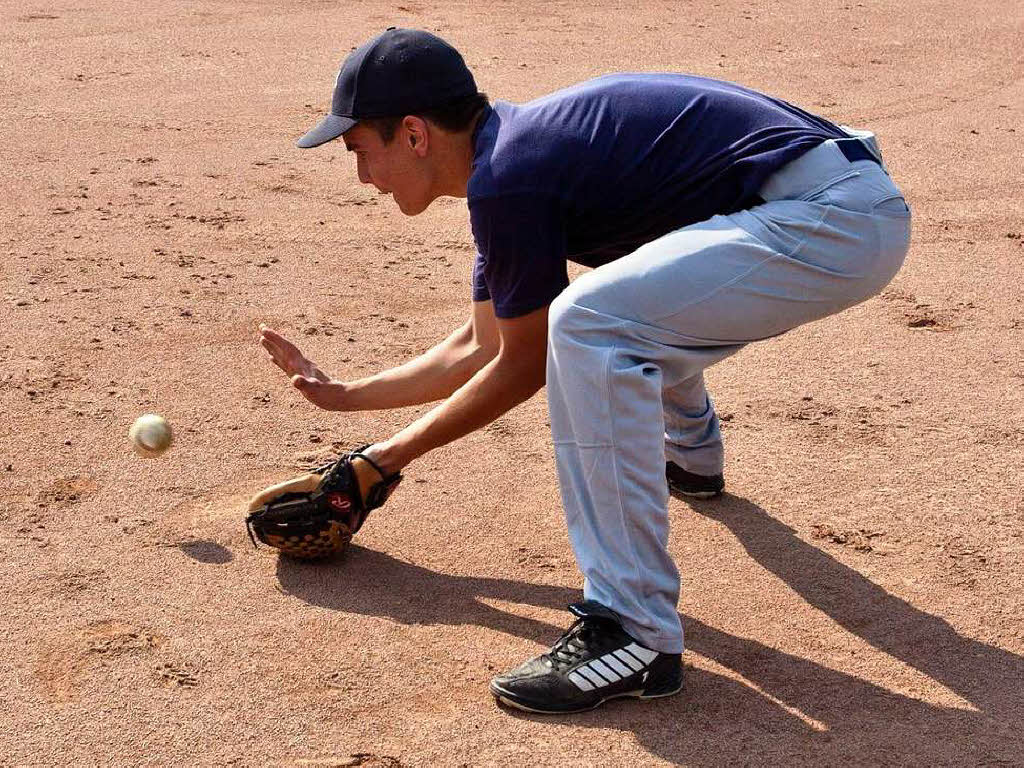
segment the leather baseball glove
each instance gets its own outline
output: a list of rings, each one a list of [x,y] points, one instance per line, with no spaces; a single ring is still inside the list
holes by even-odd
[[[340,553],[363,524],[370,511],[382,505],[402,479],[400,472],[386,477],[379,466],[362,453],[367,445],[296,478],[268,487],[253,497],[249,504],[246,526],[255,547],[257,539],[291,557],[303,559],[317,559]],[[367,461],[382,478],[370,488],[364,501],[360,493],[352,459],[358,457]]]

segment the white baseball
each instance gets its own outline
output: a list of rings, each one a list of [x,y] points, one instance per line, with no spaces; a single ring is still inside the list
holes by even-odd
[[[144,414],[135,420],[129,431],[129,437],[136,452],[145,457],[152,458],[160,455],[169,448],[173,440],[173,432],[168,422],[162,417],[156,414]]]

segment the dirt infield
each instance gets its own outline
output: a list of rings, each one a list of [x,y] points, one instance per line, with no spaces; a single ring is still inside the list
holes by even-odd
[[[1024,3],[939,0],[586,3],[256,2],[0,0],[0,157],[5,193],[0,209],[0,533],[6,616],[0,636],[0,765],[794,765],[811,764],[1024,765],[1024,537],[1024,186]],[[320,413],[293,391],[255,343],[260,320],[292,336],[330,373],[350,379],[396,364],[429,347],[467,317],[473,252],[464,201],[445,199],[414,219],[358,180],[341,143],[301,152],[292,144],[326,109],[338,64],[351,48],[389,25],[427,27],[457,45],[490,97],[518,102],[609,70],[682,71],[742,82],[844,123],[873,130],[916,215],[907,266],[881,296],[842,314],[750,348],[707,372],[726,432],[728,496],[715,502],[671,502],[672,546],[682,573],[688,691],[664,702],[620,702],[583,716],[555,719],[511,714],[493,704],[486,681],[556,639],[581,588],[562,520],[543,393],[482,431],[415,462],[389,505],[372,516],[343,560],[327,566],[294,565],[252,548],[240,519],[249,494],[345,447],[388,435],[424,409],[356,414]],[[137,458],[125,439],[131,420],[146,410],[164,414],[177,429],[177,445],[161,460]]]

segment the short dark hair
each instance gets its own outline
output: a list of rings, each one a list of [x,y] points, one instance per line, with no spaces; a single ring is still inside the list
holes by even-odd
[[[446,132],[457,133],[467,129],[479,113],[489,105],[489,98],[485,93],[479,92],[472,96],[440,107],[415,113],[415,115],[436,125]],[[386,145],[393,141],[398,128],[405,116],[361,119],[360,122],[374,129]]]

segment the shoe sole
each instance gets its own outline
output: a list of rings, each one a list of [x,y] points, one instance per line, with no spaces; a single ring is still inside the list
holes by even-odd
[[[670,691],[653,694],[645,694],[639,690],[617,694],[603,698],[591,706],[570,710],[548,710],[535,708],[515,700],[510,694],[499,687],[491,686],[491,692],[500,703],[524,711],[537,714],[553,715],[564,714],[575,714],[593,710],[610,700],[621,698],[635,698],[643,701],[667,697],[677,694],[683,690],[684,686],[681,682],[679,687]]]
[[[672,495],[690,497],[688,498],[708,499],[718,497],[723,494],[723,490],[707,491],[686,491],[670,485],[669,490]]]

